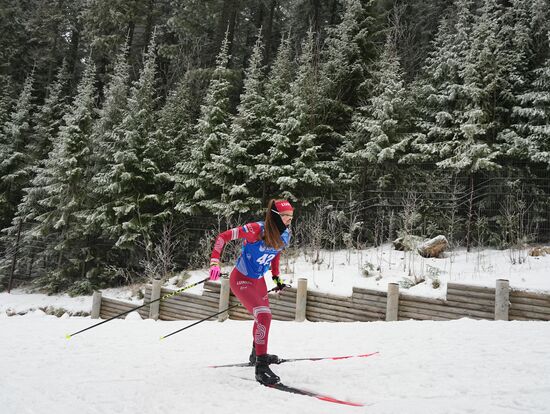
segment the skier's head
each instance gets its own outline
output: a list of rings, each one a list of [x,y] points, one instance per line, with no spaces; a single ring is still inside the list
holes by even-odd
[[[280,236],[290,225],[293,218],[293,206],[286,200],[279,200],[271,199],[268,204],[265,222],[265,229],[264,240],[268,246],[278,249],[284,246]]]

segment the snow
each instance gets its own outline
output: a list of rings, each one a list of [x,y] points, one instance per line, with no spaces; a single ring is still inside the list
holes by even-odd
[[[350,323],[273,322],[270,335],[270,351],[286,357],[353,355],[379,351],[376,356],[335,361],[295,362],[271,367],[285,383],[365,404],[365,408],[344,406],[266,388],[240,377],[253,379],[253,369],[249,367],[212,369],[208,365],[247,361],[251,343],[251,321],[205,322],[160,342],[161,336],[188,325],[190,321],[114,320],[66,340],[65,335],[89,326],[94,322],[87,318],[75,317],[62,319],[33,312],[23,316],[0,316],[1,347],[0,405],[3,413],[134,413],[138,412],[189,413],[343,413],[489,413],[547,413],[550,405],[550,359],[547,352],[550,331],[548,322],[506,322],[463,320],[444,322],[418,321]]]
[[[283,255],[281,262],[281,275],[285,282],[296,286],[299,278],[308,278],[308,289],[350,297],[354,286],[385,291],[389,283],[402,281],[407,278],[424,277],[426,281],[408,289],[400,288],[402,292],[428,297],[445,298],[447,282],[494,287],[496,279],[508,279],[512,288],[546,293],[550,293],[550,255],[534,257],[528,255],[529,249],[518,250],[474,249],[469,253],[463,248],[447,252],[443,258],[423,258],[415,253],[395,251],[389,243],[379,247],[361,250],[319,251],[319,264],[313,264],[313,258],[318,256],[312,252],[306,254],[302,252],[297,256]],[[58,308],[63,308],[72,313],[80,311],[91,312],[91,297],[50,296],[36,293],[30,294],[20,289],[14,289],[11,294],[0,293],[0,314],[10,310],[16,313],[51,306]],[[102,291],[103,296],[135,303],[137,307],[143,301],[136,296],[140,286],[136,284],[128,287],[106,289]],[[207,269],[188,271],[190,276],[185,283],[190,284],[200,281],[208,276]],[[173,289],[178,289],[174,284],[181,276],[176,276],[169,280],[166,286]],[[441,282],[439,288],[433,288],[431,276],[436,275]],[[192,293],[201,294],[203,286],[199,285],[185,291]],[[228,263],[222,267],[222,271],[230,273],[233,267]],[[269,272],[266,277],[269,287],[273,286]],[[365,268],[369,268],[369,277],[365,276],[363,272]]]
[[[550,340],[550,322],[514,322],[462,320],[443,322],[421,321],[334,323],[272,321],[269,351],[288,358],[338,356],[380,352],[375,356],[334,361],[288,363],[272,367],[285,383],[360,403],[366,407],[344,406],[266,388],[253,381],[253,367],[209,369],[208,365],[246,362],[250,351],[252,325],[250,321],[205,322],[161,341],[160,337],[193,323],[144,320],[135,312],[128,314],[125,320],[115,320],[66,339],[65,335],[79,331],[98,322],[85,317],[69,317],[69,313],[91,310],[91,297],[48,296],[16,289],[10,294],[0,292],[0,368],[0,405],[2,413],[98,413],[175,412],[206,413],[250,412],[275,413],[444,413],[547,413],[550,405],[550,358],[547,351]],[[550,292],[550,256],[532,257],[523,252],[488,250],[454,251],[441,259],[425,259],[384,246],[356,252],[320,252],[321,264],[312,264],[312,254],[282,260],[283,278],[295,284],[300,277],[307,277],[309,288],[350,296],[353,285],[384,290],[388,282],[401,280],[410,274],[414,275],[438,273],[443,286],[434,290],[428,281],[406,291],[420,295],[443,296],[447,281],[493,286],[496,278],[508,278],[512,287]],[[135,298],[136,286],[103,291],[104,295],[142,303]],[[67,310],[60,318],[44,313],[46,306]],[[206,270],[191,272],[190,283],[206,278]],[[367,263],[371,263],[369,278],[361,274]],[[7,316],[19,312],[27,314]]]
[[[35,293],[27,293],[21,289],[15,289],[9,294],[5,292],[0,293],[0,315],[5,314],[8,310],[15,313],[32,311],[51,306],[55,308],[62,308],[68,311],[75,312],[82,311],[91,312],[92,302],[92,298],[83,296],[74,298],[67,295],[50,296],[45,294]]]

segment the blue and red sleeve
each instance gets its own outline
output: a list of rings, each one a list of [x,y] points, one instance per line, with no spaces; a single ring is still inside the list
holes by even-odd
[[[230,229],[219,234],[215,242],[211,257],[210,265],[214,265],[219,264],[220,258],[225,244],[232,240],[243,239],[250,243],[258,241],[261,237],[261,226],[257,223],[248,223],[246,225]]]
[[[280,254],[279,252],[271,262],[271,270],[272,276],[279,276],[280,272]]]

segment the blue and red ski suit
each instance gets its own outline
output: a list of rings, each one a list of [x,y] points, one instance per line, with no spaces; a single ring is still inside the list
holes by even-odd
[[[230,288],[234,294],[254,318],[253,335],[256,353],[259,356],[267,353],[269,331],[272,318],[264,275],[271,266],[272,276],[279,276],[280,252],[285,248],[275,249],[265,245],[263,238],[264,222],[260,221],[248,224],[225,231],[217,237],[211,257],[212,261],[219,261],[221,254],[226,243],[232,240],[243,239],[242,252],[230,276]],[[289,244],[291,235],[289,228],[280,235],[285,247]]]

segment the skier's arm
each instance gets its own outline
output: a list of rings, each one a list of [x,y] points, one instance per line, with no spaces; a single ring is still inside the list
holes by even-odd
[[[219,234],[217,238],[211,255],[210,266],[219,266],[220,260],[225,244],[232,240],[241,239],[245,239],[249,242],[253,242],[258,240],[261,230],[260,226],[256,223],[250,223],[243,226],[230,229]]]
[[[280,272],[280,254],[279,252],[271,262],[271,269],[272,277],[274,278],[279,276]]]
[[[275,291],[278,292],[282,291],[283,289],[287,287],[292,287],[289,285],[284,283],[280,277],[279,278],[280,271],[279,266],[280,268],[280,253],[278,253],[271,263],[272,280],[276,285]]]

